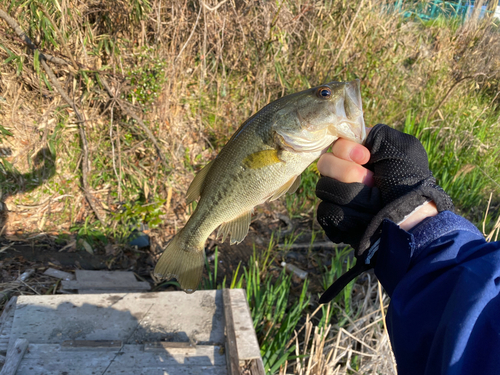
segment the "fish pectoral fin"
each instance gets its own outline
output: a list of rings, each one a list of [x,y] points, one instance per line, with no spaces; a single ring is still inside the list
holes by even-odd
[[[294,193],[297,189],[301,183],[301,179],[300,174],[299,176],[295,176],[293,177],[286,183],[272,194],[272,195],[269,199],[269,201],[273,201],[279,198],[288,192],[290,193]]]
[[[248,168],[253,169],[257,169],[283,162],[279,157],[278,154],[279,151],[275,149],[267,149],[269,150],[264,150],[253,153],[247,156],[243,161],[243,165]]]
[[[290,187],[287,191],[288,194],[292,194],[296,192],[299,187],[301,183],[301,177],[300,175],[296,177],[294,181]]]
[[[231,221],[223,223],[219,228],[217,235],[217,237],[222,236],[222,243],[230,232],[230,245],[235,244],[242,242],[246,236],[248,232],[251,221],[251,216],[253,209],[248,211]]]
[[[195,177],[191,183],[188,189],[186,196],[186,204],[188,205],[197,199],[201,194],[203,186],[203,183],[210,169],[214,162],[212,161],[206,165]]]

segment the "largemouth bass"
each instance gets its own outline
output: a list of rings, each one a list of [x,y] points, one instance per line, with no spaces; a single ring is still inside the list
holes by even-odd
[[[197,174],[187,191],[187,204],[200,198],[196,208],[187,223],[168,244],[155,268],[156,275],[169,278],[175,277],[186,292],[194,292],[201,280],[204,263],[204,246],[209,235],[219,226],[218,237],[222,235],[222,242],[230,234],[230,244],[241,242],[247,235],[254,207],[267,201],[275,200],[287,193],[293,193],[300,185],[300,174],[336,140],[341,137],[362,143],[366,136],[362,109],[359,79],[348,83],[333,82],[283,97],[267,105],[243,123],[216,157]]]

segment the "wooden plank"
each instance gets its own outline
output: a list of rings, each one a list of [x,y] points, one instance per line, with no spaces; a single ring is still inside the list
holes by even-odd
[[[2,314],[0,317],[0,352],[3,353],[7,352],[8,345],[16,307],[17,297],[12,297],[6,305]]]
[[[57,278],[65,280],[73,280],[75,279],[75,275],[70,273],[51,268],[48,268],[44,273],[44,275],[46,275]]]
[[[132,283],[125,284],[120,284],[102,283],[98,281],[87,282],[83,282],[79,280],[64,280],[61,282],[63,289],[75,289],[82,290],[86,289],[99,290],[112,290],[116,292],[129,291],[145,291],[150,290],[151,286],[148,282],[141,282],[135,281]]]
[[[132,272],[122,271],[99,271],[77,270],[75,272],[76,280],[66,280],[62,282],[62,289],[78,289],[81,295],[83,290],[86,293],[95,293],[99,291],[109,293],[113,292],[136,291],[138,292],[150,290],[151,286],[148,282],[138,282]]]
[[[61,345],[61,350],[70,350],[68,351],[77,350],[104,350],[117,351],[122,348],[123,342],[119,340],[65,340]]]
[[[121,340],[125,344],[165,341],[196,341],[198,345],[224,343],[224,316],[222,298],[222,290],[210,290],[187,294],[183,292],[99,294],[80,295],[19,296],[12,329],[12,336],[26,339],[31,342],[53,344],[59,344],[65,340]],[[12,339],[9,345],[13,345]]]
[[[258,341],[253,327],[253,323],[246,297],[246,292],[242,289],[230,289],[232,315],[239,361],[244,361],[254,359],[260,359],[261,357]]]
[[[160,351],[161,352],[167,349],[174,349],[172,350],[178,349],[184,351],[195,352],[197,346],[193,345],[189,342],[154,342],[150,343],[144,343],[144,351],[147,352],[156,351],[156,352]]]
[[[106,271],[76,270],[75,273],[76,278],[79,282],[86,283],[91,283],[95,282],[105,284],[112,286],[126,284],[133,284],[137,282],[133,272],[125,271]]]
[[[130,287],[129,287],[121,289],[117,288],[105,289],[96,289],[78,288],[78,294],[105,294],[120,293],[127,292],[134,293],[143,292],[148,289],[142,287],[136,288]]]
[[[228,372],[231,375],[240,375],[239,366],[239,362],[236,337],[233,318],[231,303],[231,289],[223,289],[224,313],[225,320],[226,340],[226,357]]]
[[[27,375],[58,374],[63,373],[84,375],[99,374],[113,375],[117,374],[172,375],[227,375],[226,364],[224,355],[220,353],[220,346],[197,345],[195,352],[189,352],[167,349],[163,352],[146,352],[142,350],[142,345],[124,345],[120,353],[105,351],[74,351],[68,356],[68,352],[60,350],[58,344],[30,344],[30,350],[26,354],[16,375]]]
[[[4,327],[11,322],[14,315],[15,310],[17,301],[17,297],[12,297],[9,301],[5,306],[1,316],[0,317],[0,333],[4,333]]]
[[[20,365],[22,359],[28,347],[29,342],[25,339],[17,339],[13,347],[8,351],[5,359],[5,363],[0,374],[1,375],[15,375]]]
[[[265,375],[265,369],[263,363],[262,358],[257,358],[259,359],[253,359],[251,363],[250,370],[250,375]]]

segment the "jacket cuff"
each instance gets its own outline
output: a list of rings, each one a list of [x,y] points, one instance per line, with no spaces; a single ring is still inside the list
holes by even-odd
[[[471,223],[465,219],[449,211],[444,211],[435,216],[425,219],[420,223],[408,232],[402,229],[392,221],[386,219],[382,223],[382,230],[375,268],[375,273],[386,291],[391,296],[399,282],[411,266],[413,261],[418,258],[424,249],[434,241],[443,236],[451,232],[460,231],[467,231],[483,238],[481,232]]]

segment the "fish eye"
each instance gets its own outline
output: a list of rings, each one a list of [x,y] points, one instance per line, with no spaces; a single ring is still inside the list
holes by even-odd
[[[317,90],[316,94],[319,98],[323,99],[327,99],[330,98],[332,93],[330,88],[328,87],[321,87]]]

